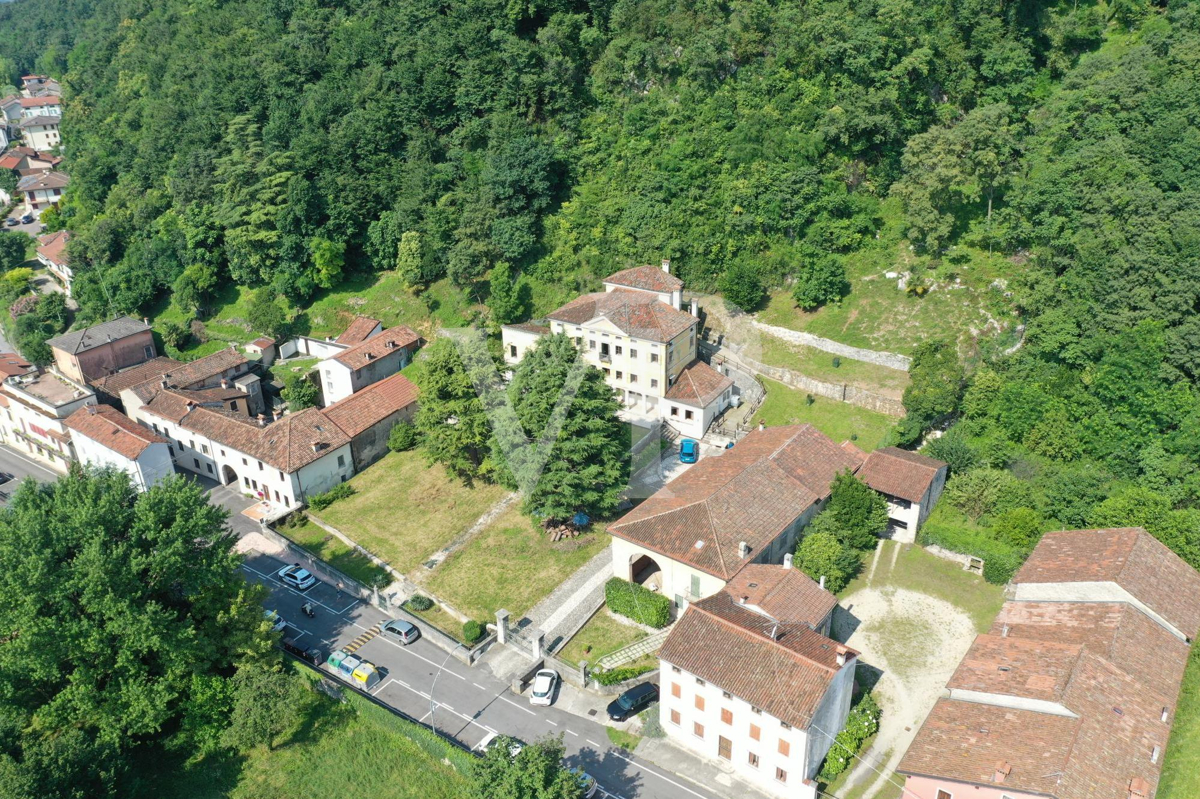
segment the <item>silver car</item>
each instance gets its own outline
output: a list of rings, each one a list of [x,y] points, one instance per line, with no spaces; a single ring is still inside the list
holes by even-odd
[[[408,645],[420,638],[420,629],[415,625],[402,619],[393,619],[384,622],[381,626],[381,631],[384,635],[393,639],[404,645]]]

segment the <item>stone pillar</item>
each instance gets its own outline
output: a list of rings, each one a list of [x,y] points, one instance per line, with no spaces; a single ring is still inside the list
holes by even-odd
[[[544,654],[545,633],[540,630],[534,630],[532,636],[532,657],[534,661],[542,659]]]
[[[498,642],[503,645],[508,644],[508,637],[509,629],[508,624],[510,613],[504,609],[500,609],[495,614],[496,618],[497,638]]]
[[[585,660],[579,664],[579,668],[581,684],[586,687],[588,678],[588,662]]]

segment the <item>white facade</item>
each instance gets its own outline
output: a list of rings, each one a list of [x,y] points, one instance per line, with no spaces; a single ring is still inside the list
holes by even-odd
[[[24,192],[25,198],[24,206],[27,213],[31,213],[36,210],[44,209],[56,203],[61,199],[62,193],[62,188],[48,188],[46,189],[38,189]]]
[[[832,743],[831,737],[841,730],[850,708],[856,659],[849,657],[834,678],[819,705],[809,729],[800,729],[785,724],[775,717],[715,685],[660,659],[661,689],[659,707],[661,727],[673,742],[705,758],[726,764],[741,778],[772,795],[792,799],[817,799],[815,777]]]
[[[936,473],[932,482],[919,502],[914,502],[901,498],[883,494],[887,502],[889,522],[888,535],[894,540],[906,543],[915,543],[917,533],[931,512],[945,485],[948,469],[944,467]]]
[[[22,128],[22,135],[26,145],[40,152],[50,150],[59,145],[61,141],[58,122],[45,124],[31,125]]]
[[[285,359],[299,357],[315,357],[323,359],[329,358],[346,349],[346,345],[337,344],[331,339],[318,339],[305,336],[298,336],[279,344],[279,359]]]
[[[323,400],[326,407],[374,383],[396,374],[408,364],[409,350],[405,347],[393,347],[356,370],[333,358],[321,361],[317,367],[320,377]]]
[[[543,334],[516,326],[502,326],[503,357],[506,364],[514,365],[520,362],[528,351],[534,347],[541,338]]]
[[[94,393],[90,389],[55,372],[49,372],[6,378],[3,384],[6,406],[0,420],[0,436],[6,444],[59,473],[65,473],[75,456],[71,443],[71,433],[63,421],[76,410],[85,406],[98,404]]]
[[[72,441],[78,459],[86,465],[102,468],[112,467],[127,473],[135,486],[144,491],[151,487],[161,480],[171,476],[175,473],[168,445],[160,443],[150,443],[135,461],[104,446],[75,430],[72,435]]]
[[[703,437],[713,420],[726,410],[732,402],[734,389],[731,385],[713,402],[706,407],[669,399],[664,399],[661,406],[661,418],[685,436],[698,439]]]

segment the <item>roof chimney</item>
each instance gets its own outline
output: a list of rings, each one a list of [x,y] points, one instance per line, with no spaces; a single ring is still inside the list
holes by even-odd
[[[824,575],[821,575],[819,581],[819,587],[822,589],[826,588],[825,587],[825,579],[826,579]]]
[[[1135,777],[1130,780],[1129,784],[1128,799],[1148,799],[1150,790],[1149,783],[1144,779],[1140,777]]]
[[[148,326],[149,325],[148,318],[149,317],[143,317],[143,324],[144,324]]]
[[[739,544],[739,557],[744,559],[749,556],[750,548],[746,541],[741,541]]]
[[[662,270],[665,272],[670,273],[670,259],[662,259],[661,264]]]
[[[758,430],[761,431],[765,430],[765,423],[761,420],[760,419],[758,426]]]
[[[738,602],[743,605],[747,604],[749,597],[744,595],[738,598]]]
[[[1004,638],[1008,637],[1009,631],[1009,626],[1005,623],[1002,628],[1001,637]]]
[[[394,349],[396,346],[396,342],[393,340],[386,340],[385,345],[386,349]]]
[[[227,379],[223,378],[222,378],[220,382],[222,390],[223,389],[227,389],[229,385]]]
[[[169,386],[169,374],[163,373],[160,380],[160,384],[163,389],[167,389]]]
[[[792,553],[785,553],[783,560],[783,569],[791,569],[793,562],[793,557]]]
[[[95,415],[96,411],[96,406],[92,405],[87,405],[88,414],[91,415]]]
[[[846,664],[848,657],[848,652],[845,648],[839,647],[837,653],[836,657],[836,661],[838,666],[843,666]]]
[[[257,414],[257,419],[260,427],[266,426],[265,415],[261,413]]]
[[[272,421],[278,421],[280,417],[280,411],[276,408],[272,408]]]
[[[1007,761],[1001,760],[995,764],[995,772],[993,776],[993,782],[997,784],[1002,783],[1009,774],[1011,770],[1010,764]]]
[[[690,301],[690,313],[693,317],[698,318],[698,301],[694,296]]]
[[[320,449],[320,444],[317,442],[312,442],[311,446],[313,453],[318,453]]]

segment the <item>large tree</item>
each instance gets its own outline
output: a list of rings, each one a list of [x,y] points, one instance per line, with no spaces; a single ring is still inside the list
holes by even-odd
[[[74,472],[52,484],[23,483],[0,515],[0,754],[0,795],[7,797],[106,796],[118,790],[126,756],[136,748],[161,745],[167,736],[196,732],[196,718],[212,725],[204,677],[229,677],[237,664],[262,658],[271,646],[262,617],[261,590],[247,586],[238,568],[240,559],[225,525],[225,511],[207,503],[198,485],[176,478],[139,493],[122,472]]]
[[[485,362],[476,373],[480,386],[491,386],[486,367],[491,365],[482,343],[470,336],[440,338],[425,349],[413,378],[421,390],[421,403],[413,422],[422,435],[424,450],[430,462],[439,463],[462,479],[492,478],[494,471],[490,425],[475,379],[464,364],[464,354],[469,362]]]
[[[516,756],[512,755],[511,739],[501,737],[474,766],[472,799],[582,799],[584,793],[578,778],[563,765],[565,749],[560,738],[547,738],[524,746]]]

